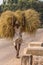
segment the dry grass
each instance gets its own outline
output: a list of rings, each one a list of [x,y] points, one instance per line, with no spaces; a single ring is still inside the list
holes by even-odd
[[[3,37],[13,37],[14,35],[14,31],[13,24],[15,21],[15,15],[14,17],[13,12],[9,11],[5,11],[7,12],[3,12],[0,19],[0,36]]]
[[[22,24],[23,20],[22,11],[20,10],[18,10],[14,13],[16,17],[19,24]]]
[[[35,10],[29,9],[30,10],[26,10],[25,13],[26,26],[24,27],[26,27],[26,31],[30,33],[32,33],[36,32],[37,28],[38,28],[40,23],[38,11],[37,13]]]
[[[26,33],[27,32],[31,34],[31,33],[35,33],[38,27],[39,27],[40,19],[39,21],[39,16],[38,12],[37,12],[34,10],[30,9],[25,11],[18,10],[15,12],[9,11],[3,12],[0,18],[0,36],[3,37],[11,37],[12,38],[13,37],[15,32],[14,28],[16,21],[18,22],[21,27],[21,31],[22,29],[24,32],[24,29]]]

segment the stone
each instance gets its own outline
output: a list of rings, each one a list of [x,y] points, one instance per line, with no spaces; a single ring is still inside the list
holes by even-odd
[[[27,55],[23,55],[21,59],[21,65],[32,65],[32,55],[30,54],[25,54]]]

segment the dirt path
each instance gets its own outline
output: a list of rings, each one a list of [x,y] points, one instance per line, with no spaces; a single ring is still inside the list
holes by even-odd
[[[13,58],[11,59],[7,62],[3,65],[21,65],[21,59]]]
[[[21,61],[20,60],[22,59],[19,59],[15,58],[16,52],[13,45],[12,46],[12,42],[7,41],[9,40],[4,39],[0,39],[0,65],[20,65]],[[20,50],[20,58],[23,53],[23,49],[28,46],[28,45],[30,41],[34,41],[39,42],[37,41],[41,42],[39,41],[43,42],[43,29],[39,29],[36,34],[34,38],[34,35],[32,38],[27,34],[23,34],[24,44],[23,42]]]

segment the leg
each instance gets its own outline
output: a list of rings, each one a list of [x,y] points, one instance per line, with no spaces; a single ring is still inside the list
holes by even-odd
[[[30,65],[32,65],[32,61],[33,57],[31,54],[30,59]]]
[[[16,57],[19,57],[19,53],[20,47],[18,43],[17,46],[17,53]]]
[[[17,45],[15,45],[15,49],[17,50]]]

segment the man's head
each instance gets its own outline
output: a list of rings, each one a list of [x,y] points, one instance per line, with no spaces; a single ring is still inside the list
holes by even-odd
[[[15,24],[16,28],[19,28],[20,26],[20,24],[18,22],[17,20]]]

